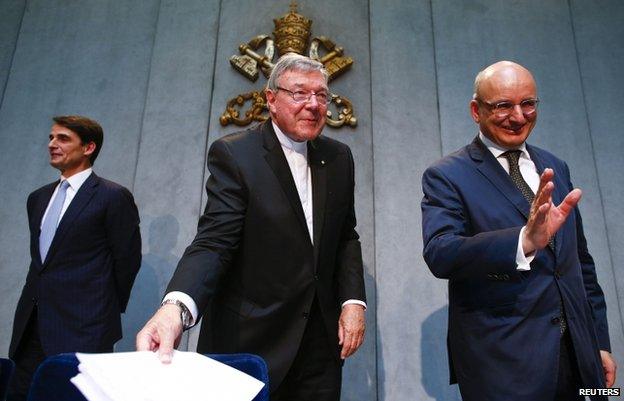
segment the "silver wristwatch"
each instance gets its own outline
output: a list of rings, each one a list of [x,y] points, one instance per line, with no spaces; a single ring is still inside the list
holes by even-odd
[[[191,327],[192,316],[189,310],[184,303],[176,299],[166,299],[162,301],[161,306],[168,304],[174,304],[180,307],[181,311],[180,317],[183,325],[183,329],[185,330]]]

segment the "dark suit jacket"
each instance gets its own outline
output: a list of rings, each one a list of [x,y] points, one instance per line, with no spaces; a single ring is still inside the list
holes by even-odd
[[[35,191],[28,196],[27,207],[31,238],[30,243],[31,261],[26,281],[16,311],[9,355],[13,358],[30,316],[36,306],[39,332],[42,346],[46,356],[64,352],[99,352],[112,349],[113,344],[121,337],[120,313],[124,311],[129,298],[131,287],[140,266],[141,256],[141,243],[138,212],[131,193],[124,187],[99,177],[92,173],[80,188],[62,217],[45,261],[41,261],[39,249],[39,238],[41,221],[58,181],[45,186]]]
[[[336,341],[336,358],[339,358],[337,324],[342,302],[351,299],[365,300],[365,295],[360,244],[355,230],[353,158],[347,145],[322,136],[308,144],[308,158],[312,176],[314,247],[311,242],[297,190],[282,149],[270,121],[246,131],[226,136],[214,142],[209,151],[208,165],[211,175],[206,184],[208,198],[205,211],[199,222],[197,235],[185,252],[169,285],[168,291],[183,291],[192,297],[201,311],[206,310],[210,300],[214,300],[211,311],[205,312],[197,351],[204,353],[249,352],[261,355],[268,363],[272,390],[280,384],[295,357],[313,300],[317,296],[329,339]]]
[[[598,349],[610,350],[604,297],[597,280],[593,259],[588,252],[579,211],[575,209],[556,235],[556,252],[548,248],[538,251],[529,272],[517,272],[515,260],[520,230],[526,223],[529,212],[529,205],[503,168],[478,138],[469,145],[435,163],[425,171],[423,178],[424,199],[422,203],[423,221],[424,257],[434,276],[449,279],[449,318],[448,339],[451,382],[457,380],[464,400],[536,401],[553,399],[557,380],[560,340],[558,319],[561,295],[584,386],[588,388],[605,387]],[[567,164],[546,151],[527,144],[527,149],[540,175],[546,166],[555,170],[553,202],[558,205],[572,188]]]

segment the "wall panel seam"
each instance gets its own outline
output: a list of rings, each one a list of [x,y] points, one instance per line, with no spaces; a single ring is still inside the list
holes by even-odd
[[[7,84],[8,85],[10,74],[13,68],[13,64],[14,58],[16,52],[19,39],[21,33],[22,25],[25,15],[27,7],[27,0],[25,0],[23,4],[24,4],[22,11],[22,13],[19,24],[16,34],[12,52],[11,51],[10,61],[7,69],[7,73],[5,78],[5,82],[3,83],[2,92],[0,99],[0,111],[3,105]]]
[[[207,177],[206,176],[208,153],[210,145],[210,128],[212,119],[211,116],[212,107],[214,100],[215,81],[217,68],[217,60],[219,44],[221,19],[222,7],[222,0],[219,0],[219,7],[217,15],[216,38],[215,37],[213,56],[212,75],[210,85],[210,100],[207,109],[207,122],[205,136],[205,148],[202,166],[202,184],[206,181]],[[203,186],[200,184],[200,195],[199,193],[200,200],[198,214],[198,219],[202,214],[202,207],[204,196]]]
[[[431,0],[429,0],[430,21],[431,25],[431,35],[433,54],[432,53],[433,58],[435,87],[436,89],[436,106],[437,114],[438,134],[439,142],[440,158],[444,155],[443,143],[442,142],[441,123],[440,100],[440,95],[438,74],[437,51],[435,37],[435,29],[434,16],[433,5]]]
[[[579,76],[580,86],[587,127],[593,166],[596,177],[597,186],[599,199],[601,207],[601,213],[604,224],[606,236],[606,244],[609,251],[608,253],[612,276],[610,280],[615,281],[614,263],[611,248],[609,227],[605,213],[604,199],[601,185],[593,139],[592,130],[592,126],[588,110],[585,86],[585,82],[583,77],[576,32],[574,21],[574,17],[572,9],[572,1],[568,0],[568,8],[574,46],[575,54]],[[624,323],[622,317],[622,312],[620,296],[616,285],[615,288],[615,294],[617,301],[618,312],[620,317],[620,326],[624,332]]]
[[[147,104],[149,98],[151,77],[152,73],[152,67],[154,60],[154,51],[158,33],[160,17],[162,5],[162,0],[159,0],[158,5],[158,9],[155,21],[149,60],[149,65],[147,73],[147,77],[144,94],[143,107],[141,113],[141,119],[139,128],[139,132],[136,151],[133,176],[131,186],[133,193],[137,175],[140,152],[142,141],[144,124],[145,124]]]
[[[375,183],[376,179],[375,170],[375,139],[374,122],[373,103],[374,99],[373,92],[373,74],[372,35],[371,28],[372,24],[371,13],[371,0],[367,1],[368,11],[367,9],[369,22],[368,27],[369,67],[369,108],[371,139],[371,172],[372,180],[371,187],[373,219],[372,220],[372,232],[371,237],[373,245],[373,262],[372,271],[373,277],[372,284],[374,288],[374,310],[375,322],[374,339],[373,344],[375,357],[374,364],[375,388],[375,400],[379,400],[379,367],[377,354],[378,340],[378,333],[377,326],[378,318],[377,314],[378,310],[377,305],[378,300],[376,284],[376,268],[377,264],[376,251],[376,211]]]

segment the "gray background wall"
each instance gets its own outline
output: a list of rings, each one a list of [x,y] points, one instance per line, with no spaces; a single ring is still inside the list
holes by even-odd
[[[346,363],[343,400],[459,400],[455,386],[449,388],[445,343],[447,303],[446,282],[433,278],[421,258],[420,177],[427,165],[471,140],[476,129],[467,112],[474,75],[485,66],[502,58],[518,61],[534,72],[541,92],[540,120],[529,142],[551,150],[569,162],[575,184],[585,191],[581,206],[589,243],[607,299],[613,350],[617,360],[624,364],[624,340],[621,309],[624,302],[624,279],[618,274],[624,261],[624,217],[620,204],[624,196],[624,162],[620,154],[624,149],[624,82],[617,74],[624,70],[624,3],[618,0],[318,0],[301,2],[298,10],[313,21],[313,35],[328,35],[356,60],[352,70],[332,83],[332,89],[353,99],[359,121],[357,129],[325,130],[325,134],[350,144],[356,158],[358,227],[362,237],[369,300],[367,337],[363,348]],[[107,140],[95,167],[97,172],[132,189],[141,213],[144,261],[124,320],[125,338],[117,345],[119,350],[133,349],[133,336],[155,309],[180,255],[193,236],[204,200],[205,150],[212,141],[236,128],[219,126],[218,118],[228,97],[261,86],[264,79],[253,85],[231,69],[227,60],[242,42],[273,29],[272,19],[286,13],[290,1],[147,0],[0,0],[0,250],[0,322],[0,355],[6,356],[14,311],[29,261],[25,203],[28,193],[58,176],[47,164],[46,143],[52,114],[88,114],[102,123]],[[190,349],[197,334],[190,334]]]

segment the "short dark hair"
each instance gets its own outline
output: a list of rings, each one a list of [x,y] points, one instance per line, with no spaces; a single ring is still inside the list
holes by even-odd
[[[75,115],[71,115],[67,116],[56,116],[52,118],[55,123],[68,129],[76,133],[80,138],[83,144],[87,144],[91,142],[95,143],[96,147],[94,151],[90,156],[90,163],[93,165],[101,149],[103,142],[103,130],[99,123],[87,117]]]

